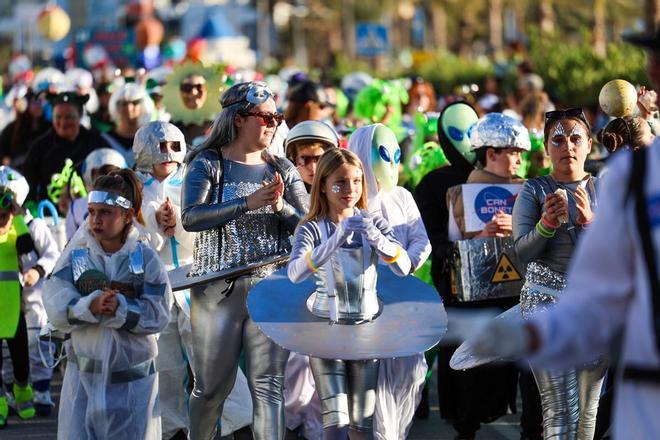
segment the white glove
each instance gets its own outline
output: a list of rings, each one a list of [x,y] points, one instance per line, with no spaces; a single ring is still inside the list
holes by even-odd
[[[476,354],[480,356],[489,357],[497,357],[509,360],[516,360],[521,358],[529,352],[531,347],[531,337],[529,329],[522,323],[496,319],[491,322],[479,333],[469,340]]]

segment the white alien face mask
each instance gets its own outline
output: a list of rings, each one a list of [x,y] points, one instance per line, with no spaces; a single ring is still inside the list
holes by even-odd
[[[372,168],[380,190],[388,192],[392,191],[396,186],[398,181],[399,165],[401,158],[401,150],[394,134],[387,126],[378,125],[374,131],[372,142]]]

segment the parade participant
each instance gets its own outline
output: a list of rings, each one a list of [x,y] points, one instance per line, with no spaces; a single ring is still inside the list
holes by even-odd
[[[642,118],[635,116],[625,116],[621,118],[616,118],[609,122],[606,127],[599,131],[598,136],[598,140],[607,150],[610,154],[622,149],[630,149],[634,150],[651,145],[655,137],[649,124]]]
[[[190,153],[182,190],[182,225],[187,231],[196,231],[191,276],[243,266],[274,256],[286,254],[290,249],[289,237],[307,209],[308,197],[297,170],[288,160],[270,155],[266,150],[282,117],[276,110],[272,94],[263,82],[251,82],[235,84],[223,94],[220,103],[223,109],[214,123],[213,131],[200,147]],[[228,281],[223,279],[191,289],[191,310],[195,384],[190,403],[191,439],[211,439],[216,429],[216,420],[222,413],[224,402],[234,382],[241,350],[245,353],[248,377],[254,405],[253,431],[256,439],[283,438],[285,430],[282,385],[288,352],[267,338],[256,326],[247,313],[245,299],[250,288],[269,272],[266,268]]]
[[[410,272],[411,264],[408,255],[394,239],[394,234],[382,217],[370,215],[367,211],[367,185],[362,164],[353,152],[332,148],[326,152],[320,162],[312,189],[310,211],[296,231],[291,259],[288,268],[288,277],[294,283],[299,283],[311,275],[317,280],[312,313],[329,319],[331,323],[341,321],[350,324],[371,320],[380,313],[375,291],[377,259],[382,258],[397,275],[404,276]],[[310,362],[323,408],[324,439],[371,438],[373,434],[374,395],[378,379],[378,360],[348,361],[310,357]]]
[[[47,324],[47,318],[42,299],[42,291],[43,281],[51,272],[59,256],[59,252],[57,244],[44,220],[32,217],[29,211],[22,210],[22,206],[27,196],[29,189],[27,182],[24,177],[14,170],[8,167],[0,167],[0,186],[9,190],[14,196],[14,201],[18,209],[23,211],[22,215],[27,226],[34,245],[34,253],[22,262],[22,272],[28,272],[32,267],[39,275],[35,283],[32,274],[24,279],[22,291],[22,307],[25,317],[27,328],[30,368],[30,379],[33,389],[35,408],[37,415],[48,416],[54,404],[50,392],[50,383],[53,373],[52,368],[44,364],[44,360],[48,365],[52,365],[51,349],[48,343],[39,339],[40,331]],[[5,384],[5,389],[9,391],[13,378],[13,363],[5,363],[2,373],[2,378]]]
[[[18,168],[22,166],[28,151],[29,144],[48,130],[50,126],[44,115],[44,101],[33,93],[28,92],[24,99],[27,103],[26,109],[22,112],[17,113],[16,119],[8,124],[2,131],[0,135],[0,158],[3,164]]]
[[[132,170],[120,170],[97,179],[89,196],[89,217],[70,242],[56,266],[53,275],[44,286],[44,301],[50,322],[57,329],[71,334],[67,366],[62,387],[58,424],[58,438],[75,439],[110,438],[161,439],[161,426],[158,405],[158,384],[154,361],[157,351],[156,334],[164,329],[169,320],[170,290],[167,275],[158,255],[144,240],[138,225],[141,218],[141,184]]]
[[[287,105],[286,110],[284,115],[286,123],[289,129],[294,128],[299,122],[310,120],[325,120],[331,113],[332,107],[324,87],[314,81],[305,79],[290,86],[286,95]]]
[[[399,242],[411,261],[410,274],[420,267],[431,253],[431,246],[418,209],[411,193],[404,188],[397,185],[401,150],[393,132],[381,123],[360,128],[350,138],[349,149],[358,155],[364,166],[368,198],[368,211],[383,217],[389,224],[393,231],[395,239]],[[393,359],[380,359],[374,426],[375,437],[379,439],[406,438],[415,410],[420,399],[427,367],[422,352],[418,356],[404,357]]]
[[[87,191],[91,191],[96,178],[102,175],[106,175],[113,171],[128,167],[124,156],[116,150],[111,148],[101,148],[91,152],[85,159],[81,168],[83,182]],[[65,223],[65,229],[67,241],[71,239],[80,226],[88,216],[88,201],[86,197],[81,197],[72,201],[67,212]]]
[[[22,306],[23,287],[28,288],[34,287],[46,273],[46,268],[35,263],[37,251],[32,233],[28,227],[21,206],[28,194],[28,184],[24,177],[8,167],[0,166],[0,263],[3,269],[2,292],[0,299],[0,308],[4,311],[0,323],[0,341],[6,341],[11,356],[13,371],[13,384],[12,391],[16,410],[20,419],[32,419],[35,414],[32,388],[29,383],[30,367],[28,334],[25,316]],[[8,414],[8,399],[4,392],[4,387],[0,386],[0,428],[6,427]],[[2,359],[0,355],[0,369],[2,369]]]
[[[500,113],[489,113],[480,119],[470,130],[469,140],[471,147],[481,167],[472,171],[468,177],[466,184],[486,183],[494,185],[524,183],[521,179],[516,178],[516,174],[521,164],[521,154],[531,149],[529,133],[524,125],[514,119]],[[508,407],[515,408],[515,402],[511,400],[516,394],[518,371],[513,365],[491,365],[464,371],[452,371],[453,383],[470,390],[458,403],[457,417],[451,422],[461,438],[472,438],[479,428],[481,422],[488,421],[505,414]],[[462,185],[449,188],[447,195],[447,204],[450,213],[449,224],[449,239],[454,241],[467,240],[490,239],[494,237],[510,237],[512,233],[512,216],[499,209],[481,231],[468,232]],[[503,311],[515,305],[519,301],[517,296],[490,297],[484,292],[478,292],[483,295],[464,302],[454,302],[453,306],[470,309],[489,308],[496,308]],[[523,416],[521,420],[523,438],[540,438],[540,419],[535,426],[528,426],[525,417],[529,415],[525,405],[530,397],[526,391],[530,388],[534,391],[532,382],[530,387],[525,388],[526,382],[534,380],[530,378],[522,378],[521,385],[523,397]],[[483,242],[478,249],[469,251],[474,253],[475,261],[485,261],[483,257],[477,259]],[[479,406],[491,396],[498,396],[491,400],[490,408]],[[496,260],[490,270],[495,271]]]
[[[286,156],[290,161],[296,165],[308,192],[310,191],[316,170],[318,161],[324,152],[329,148],[338,147],[338,136],[332,127],[323,122],[319,121],[310,120],[301,122],[289,131],[284,144],[286,151]]]
[[[129,167],[133,167],[135,163],[132,148],[135,134],[140,127],[148,123],[151,119],[154,108],[153,102],[148,96],[144,87],[135,83],[126,83],[114,91],[110,98],[109,105],[109,109],[112,120],[115,122],[115,127],[107,133],[103,133],[102,136],[112,147],[123,155]]]
[[[552,161],[553,169],[550,175],[528,180],[518,195],[513,212],[513,231],[516,252],[521,260],[528,263],[525,281],[520,296],[520,304],[523,318],[527,319],[534,314],[552,307],[555,301],[562,296],[566,285],[566,272],[576,244],[580,236],[593,220],[593,209],[596,205],[596,179],[584,171],[584,164],[591,147],[590,126],[580,108],[547,112],[544,133],[546,151]],[[587,365],[582,370],[556,371],[534,368],[533,372],[540,392],[543,411],[544,438],[570,438],[589,439],[593,437],[600,390],[606,367],[602,359]]]
[[[477,114],[471,106],[460,101],[449,105],[443,110],[438,121],[437,131],[441,147],[450,165],[431,171],[422,178],[415,191],[415,199],[432,246],[431,263],[431,274],[433,282],[445,305],[452,305],[450,274],[452,244],[448,236],[449,212],[446,202],[446,193],[450,187],[465,183],[470,173],[475,169],[476,156],[471,150],[467,130],[479,120]],[[438,395],[442,397],[440,404],[441,416],[446,419],[457,419],[459,415],[457,409],[458,402],[461,398],[462,392],[452,386],[453,371],[449,366],[449,361],[456,346],[452,347],[438,347]],[[417,415],[421,418],[427,418],[429,413],[428,389],[425,385]],[[426,354],[429,367],[433,364],[436,354],[434,350]]]
[[[221,75],[219,75],[216,68],[204,66],[200,63],[186,62],[174,68],[172,72],[165,77],[165,84],[163,88],[163,105],[171,115],[171,122],[179,128],[184,134],[188,146],[195,146],[202,142],[209,132],[216,114],[221,110],[218,101],[220,91],[224,86]]]
[[[39,201],[48,198],[48,187],[52,175],[61,172],[68,157],[75,164],[80,164],[90,152],[98,148],[109,147],[108,143],[94,130],[88,130],[80,125],[80,119],[83,113],[83,106],[86,101],[86,97],[81,97],[74,93],[68,92],[55,95],[50,95],[49,100],[53,107],[53,127],[35,140],[29,147],[28,154],[23,167],[24,175],[30,185],[28,200]]]

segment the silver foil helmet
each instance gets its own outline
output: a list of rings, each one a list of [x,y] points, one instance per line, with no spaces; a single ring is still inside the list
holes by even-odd
[[[7,166],[0,166],[0,191],[5,192],[10,192],[12,195],[17,206],[22,206],[28,196],[29,190],[29,185],[25,177],[15,170]]]
[[[142,127],[136,132],[132,149],[135,157],[137,170],[149,173],[153,171],[153,166],[165,162],[172,162],[183,163],[186,153],[186,144],[184,135],[176,126],[170,123],[161,121],[154,121]],[[162,153],[160,147],[161,142],[179,142],[179,151],[173,152]]]
[[[101,148],[93,151],[87,156],[83,163],[82,167],[83,179],[85,184],[88,188],[92,186],[93,182],[92,173],[94,169],[98,169],[105,165],[114,165],[120,168],[128,168],[128,165],[123,155],[116,150],[109,148]]]
[[[500,113],[489,113],[484,116],[468,130],[469,138],[472,150],[486,147],[497,148],[518,148],[525,151],[531,151],[531,143],[529,133],[526,127],[519,121],[513,118]]]

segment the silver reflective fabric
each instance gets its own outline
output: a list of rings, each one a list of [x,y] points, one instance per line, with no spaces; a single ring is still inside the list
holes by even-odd
[[[165,162],[174,161],[172,162],[182,163],[186,153],[186,144],[184,135],[176,126],[167,122],[159,121],[154,121],[142,127],[136,132],[132,149],[135,157],[137,170],[151,173],[154,165]],[[178,142],[180,147],[180,151],[171,153],[161,153],[160,147],[160,143],[168,141]]]
[[[129,255],[129,268],[131,273],[135,275],[139,275],[144,274],[144,258],[142,250],[142,245],[138,244],[135,249]]]
[[[514,251],[514,245],[512,237],[494,237],[484,239],[462,240],[454,242],[452,257],[452,293],[458,302],[472,302],[495,298],[514,297],[519,295],[524,281],[524,265],[518,260]]]
[[[74,283],[77,282],[81,275],[90,268],[89,259],[89,250],[86,248],[78,248],[71,251],[71,259],[72,275]]]
[[[6,166],[0,166],[0,188],[4,188],[12,193],[16,203],[18,206],[22,206],[29,192],[29,185],[25,177],[15,170]]]
[[[500,113],[489,113],[483,117],[473,126],[468,131],[471,147],[473,150],[484,147],[505,148],[518,148],[527,151],[531,151],[531,143],[529,133],[525,126],[519,121],[513,118]]]
[[[544,264],[536,262],[532,262],[527,267],[526,281],[521,290],[520,295],[520,304],[523,317],[526,318],[531,314],[540,311],[544,311],[553,306],[556,301],[566,287],[566,275],[553,270]]]
[[[103,191],[92,191],[89,193],[88,200],[89,204],[93,203],[104,204],[111,206],[115,206],[127,209],[131,208],[133,204],[129,200],[122,196],[115,193]]]
[[[286,268],[277,271],[252,288],[247,299],[247,305],[251,318],[264,333],[279,345],[295,352],[325,359],[361,360],[383,358],[410,356],[423,352],[434,346],[444,335],[447,329],[447,316],[439,296],[433,287],[412,276],[398,277],[386,265],[378,264],[377,289],[382,311],[377,318],[355,325],[329,325],[328,319],[315,316],[307,307],[306,301],[315,288],[314,282],[311,278],[294,285],[288,278]]]

